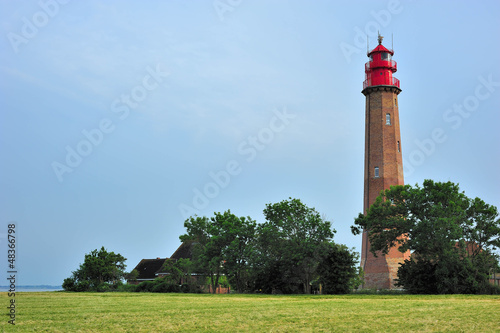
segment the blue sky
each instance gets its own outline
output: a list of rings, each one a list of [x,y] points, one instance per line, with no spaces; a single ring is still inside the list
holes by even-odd
[[[384,45],[390,48],[392,34],[402,92],[399,96],[400,120],[406,184],[415,184],[427,179],[456,182],[467,195],[500,207],[499,143],[500,97],[500,2],[496,1],[228,1],[54,1],[4,1],[0,1],[0,152],[1,156],[0,191],[0,245],[6,257],[5,236],[8,222],[17,222],[19,284],[60,284],[83,260],[84,254],[102,246],[126,256],[129,271],[143,258],[169,257],[180,244],[178,236],[184,233],[183,222],[189,213],[211,216],[213,212],[225,210],[263,222],[264,205],[296,196],[330,220],[337,232],[334,240],[360,250],[361,238],[351,235],[349,227],[363,207],[364,97],[361,93],[368,33],[371,48],[375,47],[377,28],[385,36]]]

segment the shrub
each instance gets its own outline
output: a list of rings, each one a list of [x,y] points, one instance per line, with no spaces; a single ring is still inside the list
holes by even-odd
[[[151,292],[155,284],[154,281],[144,281],[142,282],[136,286],[136,291],[139,292]]]
[[[201,287],[196,284],[190,283],[185,283],[180,286],[180,291],[184,293],[202,293],[202,291]]]
[[[136,292],[137,286],[138,285],[130,284],[123,284],[117,287],[117,291],[122,292]]]
[[[76,282],[75,278],[70,277],[65,279],[64,280],[62,286],[65,291],[75,291],[75,282]]]
[[[104,282],[102,283],[101,283],[96,287],[96,291],[99,292],[107,292],[111,290],[110,285],[108,283]]]
[[[164,282],[156,283],[155,285],[152,289],[152,292],[166,293],[173,292],[180,292],[180,286],[167,281],[162,281]]]

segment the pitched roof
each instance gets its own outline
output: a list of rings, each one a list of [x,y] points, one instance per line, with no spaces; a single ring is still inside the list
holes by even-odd
[[[193,247],[196,243],[193,241],[184,241],[179,247],[171,256],[170,258],[173,259],[177,260],[182,259],[191,259],[192,257],[192,251]]]
[[[142,259],[137,265],[134,269],[138,271],[139,273],[137,280],[152,280],[156,278],[158,273],[164,273],[160,271],[164,264],[170,258],[158,258],[154,259]],[[192,241],[186,241],[181,244],[178,248],[172,255],[170,259],[178,260],[181,259],[192,259],[192,249],[196,242]]]
[[[139,273],[137,280],[147,280],[156,278],[156,274],[155,273],[160,270],[164,263],[168,258],[158,258],[154,259],[142,259],[135,268]]]

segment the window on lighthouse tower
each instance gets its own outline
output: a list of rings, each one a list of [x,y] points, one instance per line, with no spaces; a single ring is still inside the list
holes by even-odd
[[[386,125],[391,125],[391,118],[390,113],[387,113],[386,116]]]

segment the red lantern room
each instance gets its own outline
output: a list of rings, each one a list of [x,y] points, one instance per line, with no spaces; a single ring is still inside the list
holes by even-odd
[[[397,63],[391,59],[395,51],[385,48],[382,44],[383,37],[379,33],[378,40],[378,46],[367,54],[370,59],[365,65],[365,80],[363,84],[363,90],[371,86],[386,85],[395,86],[400,88],[400,82],[397,78],[393,77],[393,73],[397,71]]]

